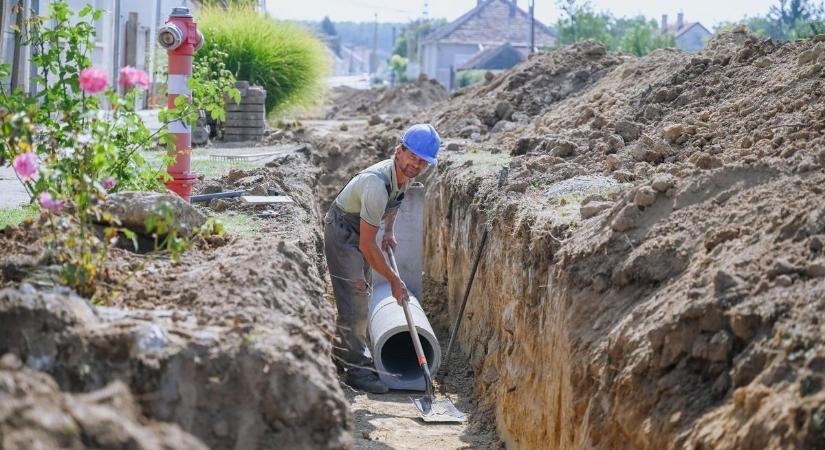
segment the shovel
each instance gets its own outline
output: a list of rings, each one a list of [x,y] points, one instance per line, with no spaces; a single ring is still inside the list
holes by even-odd
[[[458,423],[466,421],[466,415],[458,410],[449,399],[439,400],[435,400],[434,396],[432,376],[424,353],[422,347],[419,336],[414,324],[408,303],[408,298],[400,299],[405,314],[406,320],[416,353],[419,365],[424,373],[425,383],[425,396],[418,398],[412,400],[421,417],[425,422],[444,423]],[[394,253],[391,247],[387,247],[387,252],[392,269],[398,274],[398,271]]]

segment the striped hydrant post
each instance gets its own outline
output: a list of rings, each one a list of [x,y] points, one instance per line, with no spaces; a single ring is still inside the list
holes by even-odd
[[[192,15],[187,7],[175,7],[164,25],[158,31],[158,43],[167,50],[168,58],[168,97],[167,106],[171,109],[175,108],[175,99],[182,95],[187,97],[187,101],[191,102],[192,94],[188,87],[188,81],[192,74],[193,58],[194,52],[203,45],[204,39],[202,35],[198,30]],[[194,184],[197,179],[197,175],[191,171],[191,127],[182,121],[176,121],[169,124],[169,131],[173,136],[175,145],[174,162],[166,169],[173,179],[166,184],[168,188],[188,201]]]

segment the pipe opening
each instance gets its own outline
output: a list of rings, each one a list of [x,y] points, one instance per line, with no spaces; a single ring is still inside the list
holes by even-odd
[[[423,375],[421,370],[417,362],[417,358],[410,334],[409,332],[400,332],[387,339],[381,350],[381,358],[385,371],[394,374],[398,374],[400,381],[414,381],[420,379]],[[432,345],[429,341],[423,334],[419,333],[420,338],[423,351],[429,364],[432,368],[434,353]]]

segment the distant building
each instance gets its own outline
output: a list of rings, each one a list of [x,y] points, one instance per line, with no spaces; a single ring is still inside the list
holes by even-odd
[[[506,70],[525,60],[525,55],[508,43],[497,46],[491,46],[486,49],[479,52],[462,65],[457,68],[458,71],[467,70]]]
[[[712,33],[699,22],[684,22],[684,13],[678,13],[676,23],[671,26],[668,22],[668,14],[662,14],[660,33],[673,35],[675,39],[677,47],[688,52],[695,52],[703,50]]]
[[[477,0],[477,6],[453,22],[435,30],[420,42],[418,54],[420,71],[430,77],[436,79],[451,91],[454,87],[455,72],[479,53],[501,47],[505,44],[522,55],[522,60],[530,52],[530,15],[518,7],[517,0]],[[535,21],[535,47],[540,48],[554,45],[557,35],[553,30],[538,21]],[[504,54],[510,51],[503,48]]]

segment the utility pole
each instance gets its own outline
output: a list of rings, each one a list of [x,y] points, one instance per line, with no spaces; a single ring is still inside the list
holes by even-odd
[[[529,0],[530,29],[530,53],[535,53],[535,23],[534,12],[535,0]]]
[[[377,13],[373,16],[375,17],[374,26],[373,41],[372,56],[370,62],[370,70],[373,74],[377,71],[378,61],[377,50],[377,46],[378,24]]]

